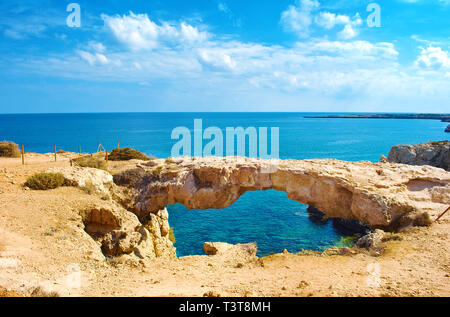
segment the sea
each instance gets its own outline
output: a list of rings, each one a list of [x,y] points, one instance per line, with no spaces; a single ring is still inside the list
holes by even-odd
[[[119,143],[121,147],[132,147],[153,157],[164,158],[171,156],[171,149],[179,139],[172,139],[172,130],[183,126],[191,131],[193,144],[194,119],[202,119],[203,129],[218,127],[226,138],[225,128],[250,127],[258,128],[279,128],[279,158],[284,159],[298,159],[331,158],[349,161],[368,161],[377,162],[382,154],[387,156],[391,147],[398,144],[414,144],[432,141],[448,140],[449,134],[444,132],[446,124],[437,120],[305,118],[305,116],[317,116],[336,115],[341,113],[81,113],[77,114],[0,114],[0,139],[11,141],[24,146],[26,152],[48,153],[53,151],[54,144],[60,150],[77,152],[80,145],[83,152],[96,152],[100,142],[106,150],[112,150]],[[189,210],[181,205],[168,205],[169,221],[174,230],[178,256],[204,254],[202,245],[206,241],[236,243],[257,242],[259,256],[281,252],[284,248],[291,252],[298,252],[302,250],[323,250],[329,247],[349,243],[350,239],[333,226],[332,221],[317,223],[308,216],[305,205],[288,199],[285,192],[269,191],[246,192],[238,201],[226,209],[212,210]]]

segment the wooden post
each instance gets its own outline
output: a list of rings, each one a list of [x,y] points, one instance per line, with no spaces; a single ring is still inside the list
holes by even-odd
[[[446,209],[435,221],[436,222],[440,220],[450,209],[450,207]]]
[[[70,159],[70,165],[72,168],[73,164],[72,159]]]
[[[25,165],[24,158],[24,147],[22,143],[22,149],[21,153],[22,161],[22,165]]]
[[[55,163],[57,160],[57,154],[56,149],[56,145],[54,145],[54,149]]]
[[[117,150],[118,149],[120,149],[120,144],[118,140]]]

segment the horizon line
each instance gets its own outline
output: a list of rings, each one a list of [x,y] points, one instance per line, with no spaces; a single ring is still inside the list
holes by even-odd
[[[368,112],[359,112],[335,111],[331,112],[323,111],[261,111],[168,111],[130,111],[128,112],[31,112],[9,113],[0,113],[0,115],[52,115],[75,114],[149,114],[153,113],[158,114],[177,114],[175,113],[186,114],[207,113],[211,114],[218,113],[216,114],[227,113],[296,113],[300,114],[305,113],[313,113],[336,114],[403,114],[444,115],[450,115],[450,113],[434,112]]]

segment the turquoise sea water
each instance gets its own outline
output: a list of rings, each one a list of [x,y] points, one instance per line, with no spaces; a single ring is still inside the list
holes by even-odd
[[[170,139],[173,128],[184,126],[192,130],[194,119],[202,119],[204,128],[216,126],[223,130],[227,127],[280,127],[280,158],[287,159],[333,158],[351,161],[378,161],[381,154],[387,155],[392,145],[418,143],[449,139],[444,130],[447,124],[432,120],[358,119],[305,119],[304,115],[328,115],[321,113],[119,113],[109,114],[52,114],[0,115],[0,139],[9,140],[24,145],[27,152],[51,152],[55,143],[60,150],[77,151],[80,144],[85,152],[95,152],[100,141],[108,151],[115,147],[119,140],[121,147],[129,146],[156,157],[168,157],[176,140]],[[304,205],[288,199],[284,192],[266,191],[262,192],[247,192],[234,204],[225,210],[190,211],[180,205],[168,206],[171,226],[175,227],[176,244],[178,255],[203,254],[202,245],[204,241],[217,241],[233,243],[257,242],[260,256],[279,251],[285,248],[293,252],[303,249],[319,250],[338,243],[342,237],[331,224],[319,225],[310,221]]]

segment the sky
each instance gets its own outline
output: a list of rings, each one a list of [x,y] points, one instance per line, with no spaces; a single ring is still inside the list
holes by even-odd
[[[272,111],[313,112],[450,112],[450,0],[208,0],[149,0],[145,1],[95,0],[72,1],[58,0],[0,0],[0,113],[127,112]],[[70,3],[76,3],[80,10],[80,25],[73,17],[77,15]]]

